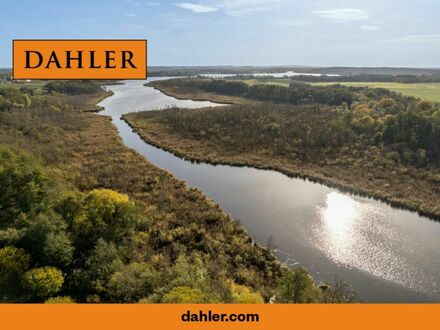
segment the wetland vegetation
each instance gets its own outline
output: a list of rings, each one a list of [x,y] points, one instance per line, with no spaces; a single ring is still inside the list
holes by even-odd
[[[436,103],[405,96],[388,90],[361,87],[327,86],[314,87],[306,85],[292,84],[288,87],[261,84],[250,86],[242,82],[204,79],[177,79],[152,82],[153,86],[178,97],[193,97],[233,103],[225,107],[186,110],[176,109],[128,114],[124,118],[148,141],[188,159],[202,161],[276,169],[285,173],[312,178],[340,188],[385,200],[393,204],[412,209],[435,218],[439,218],[440,180],[439,161],[440,149],[440,106]]]
[[[60,90],[50,83],[39,93],[14,86],[0,87],[0,302],[45,302],[49,303],[94,302],[196,303],[207,302],[262,303],[271,300],[277,302],[348,302],[356,299],[353,293],[343,282],[318,286],[304,269],[290,270],[280,264],[269,249],[257,245],[240,225],[198,190],[189,188],[170,174],[150,164],[140,155],[124,146],[109,118],[85,112],[96,105],[96,101],[110,94],[91,86],[66,82]],[[82,93],[69,93],[73,87]]]

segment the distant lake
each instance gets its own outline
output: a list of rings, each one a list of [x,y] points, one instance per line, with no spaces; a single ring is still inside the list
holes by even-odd
[[[288,72],[278,73],[265,73],[243,74],[201,74],[200,76],[206,77],[217,78],[225,78],[239,76],[243,76],[264,77],[268,77],[279,78],[301,76],[314,76],[318,77],[323,76],[336,77],[342,75],[336,74],[331,74],[309,73],[299,73],[292,71],[286,71]]]

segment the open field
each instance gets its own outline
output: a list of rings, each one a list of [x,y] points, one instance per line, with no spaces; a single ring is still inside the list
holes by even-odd
[[[383,88],[391,90],[402,94],[406,96],[412,96],[436,102],[440,102],[440,83],[417,83],[413,84],[399,83],[377,82],[372,83],[356,82],[351,82],[331,83],[324,82],[326,83],[313,83],[313,85],[328,85],[339,84],[349,86],[361,87],[365,86],[373,88]]]
[[[290,82],[290,78],[279,78],[263,79],[259,78],[261,79],[247,79],[239,80],[251,86],[257,84],[265,83],[266,84],[276,85],[285,86],[289,86]]]
[[[43,86],[48,82],[45,80],[33,80],[29,82],[23,81],[15,81],[11,83],[4,84],[0,84],[0,88],[12,87],[15,88],[19,89],[23,87],[31,88],[36,94],[41,94],[43,90],[42,91]]]
[[[320,82],[318,83],[310,83],[313,85],[322,86],[339,84],[346,86],[380,88],[388,89],[406,96],[411,96],[435,102],[440,102],[440,83],[405,83],[383,82]],[[289,86],[290,82],[290,78],[283,78],[263,79],[247,79],[237,80],[252,86],[256,84],[266,84],[284,86]]]

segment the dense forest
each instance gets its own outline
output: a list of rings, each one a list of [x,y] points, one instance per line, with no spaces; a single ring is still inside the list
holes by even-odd
[[[97,82],[89,80],[82,81],[52,81],[44,85],[44,89],[48,92],[55,92],[68,94],[72,95],[85,94],[98,93],[101,87]]]
[[[116,129],[106,117],[83,112],[107,93],[96,91],[95,85],[64,81],[62,85],[50,83],[37,92],[20,85],[0,87],[0,302],[36,302],[59,303],[86,302],[200,303],[206,302],[250,303],[277,302],[282,303],[347,302],[355,300],[354,294],[343,281],[330,285],[317,285],[306,271],[301,268],[290,270],[280,264],[269,249],[256,245],[243,228],[197,190],[191,189],[168,173],[151,165],[142,157],[124,146],[118,136]]]
[[[293,84],[289,87],[270,85],[245,86],[242,82],[200,79],[157,81],[152,84],[166,92],[178,93],[183,91],[195,94],[199,91],[213,91],[210,98],[215,101],[219,93],[238,95],[256,102],[239,102],[223,107],[186,110],[172,109],[161,112],[130,114],[125,117],[133,127],[142,127],[141,135],[152,142],[192,159],[233,164],[245,164],[266,168],[274,168],[290,174],[307,176],[343,188],[384,199],[397,205],[409,207],[434,217],[440,217],[438,201],[440,197],[440,106],[434,103],[400,95],[383,89],[357,88],[340,86],[318,87]]]

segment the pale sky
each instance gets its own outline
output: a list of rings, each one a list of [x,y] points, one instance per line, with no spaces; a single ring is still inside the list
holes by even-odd
[[[188,0],[174,1],[110,0],[0,0],[0,67],[11,67],[12,39],[53,38],[146,38],[149,42],[148,65],[279,65],[440,67],[440,0],[329,0],[325,1],[309,0],[218,0],[196,1]]]

